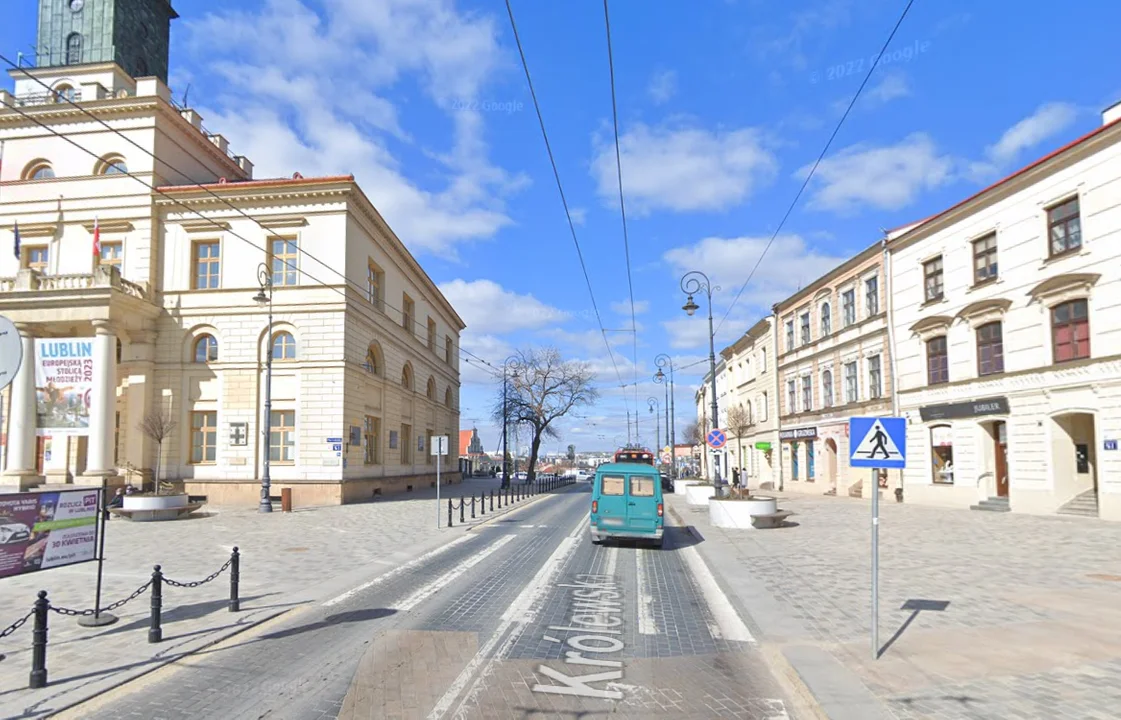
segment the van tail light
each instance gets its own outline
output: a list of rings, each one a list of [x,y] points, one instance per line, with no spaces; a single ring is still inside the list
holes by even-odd
[[[664,508],[662,503],[657,504],[657,513],[658,517],[663,517]]]
[[[598,511],[598,501],[594,501],[592,502],[591,511],[595,515]],[[661,512],[660,506],[659,505],[659,515]]]

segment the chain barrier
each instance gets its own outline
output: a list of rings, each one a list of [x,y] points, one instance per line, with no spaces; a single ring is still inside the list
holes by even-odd
[[[0,639],[7,637],[13,633],[21,627],[34,615],[35,611],[33,608],[22,618],[14,622],[2,631],[0,631]]]
[[[197,581],[181,583],[164,576],[162,579],[164,583],[174,587],[187,588],[194,588],[210,582],[214,580],[222,574],[225,570],[229,568],[233,561],[232,556],[222,567],[201,581]]]
[[[149,589],[151,585],[150,580],[124,599],[111,604],[97,611],[101,613],[107,613],[119,608],[140,596]],[[59,606],[51,605],[49,609],[58,614],[71,617],[86,617],[95,615],[95,609],[88,609],[79,611]]]

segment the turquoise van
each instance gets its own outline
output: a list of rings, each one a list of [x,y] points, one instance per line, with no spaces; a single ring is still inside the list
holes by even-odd
[[[660,474],[655,467],[639,463],[607,463],[597,469],[593,484],[590,520],[590,530],[593,543],[598,544],[609,538],[648,540],[660,548],[663,543],[664,519],[664,508]]]

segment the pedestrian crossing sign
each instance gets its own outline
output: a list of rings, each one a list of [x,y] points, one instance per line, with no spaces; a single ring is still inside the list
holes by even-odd
[[[850,454],[850,466],[859,468],[902,469],[906,466],[906,419],[889,417],[852,417],[849,422]]]

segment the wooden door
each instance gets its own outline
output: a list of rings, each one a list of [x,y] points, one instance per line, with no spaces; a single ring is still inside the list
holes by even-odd
[[[47,438],[40,436],[36,436],[36,473],[39,477],[44,475],[44,460]]]
[[[1008,497],[1007,447],[1006,423],[1002,421],[996,421],[993,426],[996,490],[998,497]]]

